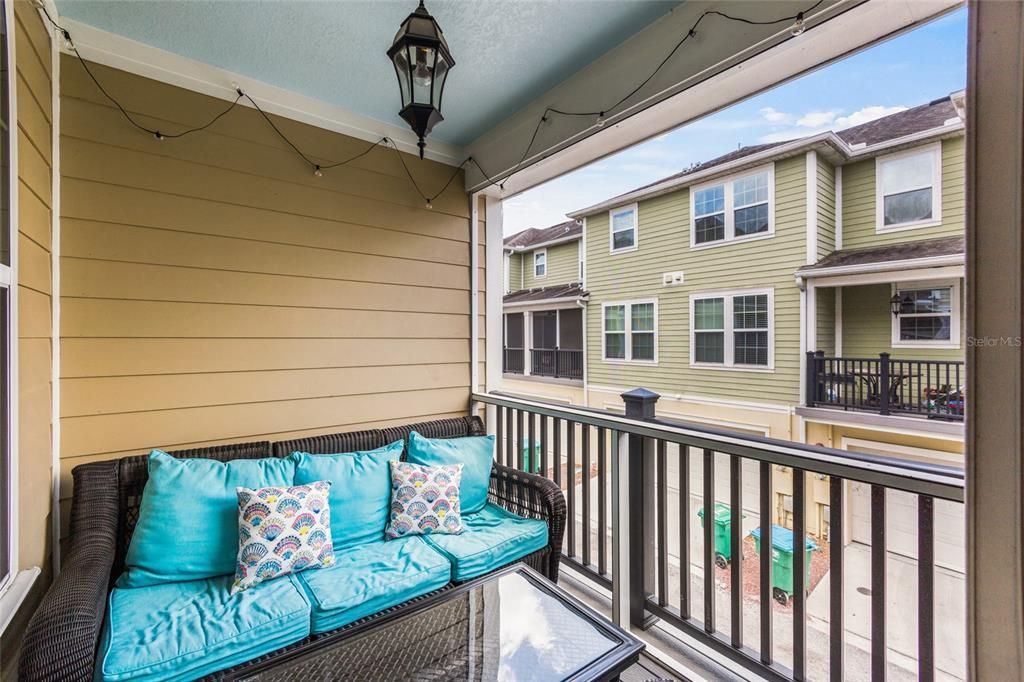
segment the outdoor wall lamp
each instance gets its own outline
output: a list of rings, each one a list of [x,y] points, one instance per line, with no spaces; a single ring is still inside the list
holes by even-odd
[[[901,298],[897,292],[890,300],[892,314],[897,317],[906,310],[909,310],[913,307],[914,301],[910,295],[908,294]]]
[[[425,138],[436,124],[442,121],[441,104],[446,77],[455,63],[439,25],[427,11],[422,0],[420,6],[403,21],[387,54],[394,66],[401,92],[402,108],[399,113],[417,135],[421,159],[424,155]]]

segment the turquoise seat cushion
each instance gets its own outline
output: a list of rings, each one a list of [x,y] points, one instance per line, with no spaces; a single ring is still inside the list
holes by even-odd
[[[453,569],[453,580],[463,581],[482,575],[544,548],[548,543],[548,524],[540,520],[523,518],[493,504],[487,504],[481,511],[463,516],[464,532],[458,535],[430,535],[425,540],[450,559]]]
[[[310,630],[310,603],[293,575],[271,580],[230,596],[231,575],[214,578],[133,588],[114,588],[108,597],[108,610],[100,646],[95,679],[105,682],[128,680],[191,680],[244,662],[305,638]]]
[[[371,451],[324,455],[297,452],[290,455],[296,465],[295,484],[301,485],[323,480],[332,481],[329,499],[331,514],[331,530],[334,549],[338,551],[351,546],[382,540],[389,515],[391,484],[389,465],[390,460],[400,460],[403,447],[402,440]]]
[[[414,431],[409,435],[408,454],[408,462],[431,466],[437,465],[464,464],[460,488],[460,507],[463,514],[473,513],[482,510],[487,503],[495,448],[495,436],[475,436],[446,439],[437,439],[427,438]]]
[[[312,607],[312,633],[323,633],[343,626],[413,598],[441,588],[451,580],[451,567],[449,561],[418,537],[408,537],[396,540],[375,542],[353,547],[337,555],[335,567],[302,573],[297,578],[305,587]]]
[[[287,487],[293,484],[295,465],[290,458],[241,459],[224,462],[207,459],[179,459],[155,449],[148,459],[148,478],[141,501],[138,519],[126,557],[126,571],[118,580],[118,587],[139,587],[167,582],[188,581],[235,573],[239,531],[236,487],[256,489],[272,486]]]

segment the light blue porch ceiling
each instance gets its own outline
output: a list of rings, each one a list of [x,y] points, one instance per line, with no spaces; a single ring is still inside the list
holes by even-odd
[[[338,106],[389,123],[406,126],[396,113],[401,106],[393,69],[385,55],[402,20],[414,9],[418,0],[269,1],[265,0],[57,0],[61,16]],[[427,9],[438,19],[457,62],[446,87],[443,108],[445,119],[431,135],[456,146],[465,144],[679,4],[676,0],[426,0]]]

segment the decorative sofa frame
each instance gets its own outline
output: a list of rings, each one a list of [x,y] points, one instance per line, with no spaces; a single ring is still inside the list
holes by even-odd
[[[48,681],[92,681],[109,591],[123,570],[125,557],[138,517],[140,500],[148,477],[147,466],[148,455],[140,455],[80,465],[73,470],[74,485],[68,550],[62,562],[63,566],[28,625],[23,641],[18,676],[23,682]],[[374,449],[407,437],[414,430],[427,437],[446,438],[485,434],[479,417],[464,417],[372,430],[316,436],[288,441],[243,443],[169,452],[176,457],[215,459],[221,461],[289,456],[293,451],[326,454]],[[488,500],[520,516],[543,520],[548,524],[549,544],[540,550],[518,559],[557,582],[566,513],[565,498],[559,487],[548,479],[493,463]],[[318,634],[256,659],[262,664],[299,646],[307,647],[338,632],[374,619],[394,609],[389,609],[331,632]],[[237,671],[257,662],[252,661],[231,669]]]

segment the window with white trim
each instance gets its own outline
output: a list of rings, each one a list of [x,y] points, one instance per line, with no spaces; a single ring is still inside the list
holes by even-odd
[[[0,2],[0,56],[3,79],[0,83],[0,177],[0,270],[0,533],[0,593],[6,588],[18,567],[14,565],[14,545],[17,528],[14,517],[17,512],[14,501],[13,441],[11,435],[13,426],[12,405],[16,388],[12,383],[11,375],[14,359],[13,313],[12,308],[16,282],[12,249],[11,193],[12,189],[10,148],[12,124],[9,102],[10,96],[12,65],[10,61],[8,29],[11,25],[9,13],[13,11],[7,2]]]
[[[534,252],[534,277],[538,279],[546,277],[547,270],[546,269],[546,263],[547,249],[540,249],[535,251]]]
[[[613,361],[657,362],[657,302],[653,300],[644,301],[605,303],[603,307],[603,359]]]
[[[937,224],[941,219],[941,142],[924,147],[876,158],[876,198],[877,230],[881,231]]]
[[[698,246],[735,241],[773,233],[774,225],[773,209],[774,179],[773,167],[769,166],[755,171],[691,188],[691,246]]]
[[[638,206],[634,204],[629,206],[616,208],[609,211],[610,238],[610,249],[611,253],[633,250],[637,248],[638,238]]]
[[[893,346],[910,347],[926,347],[930,346],[959,347],[959,286],[954,283],[937,283],[932,285],[917,283],[894,286],[895,294],[900,299],[899,315],[893,315]]]
[[[773,365],[773,292],[768,290],[691,295],[691,365],[770,369]]]

